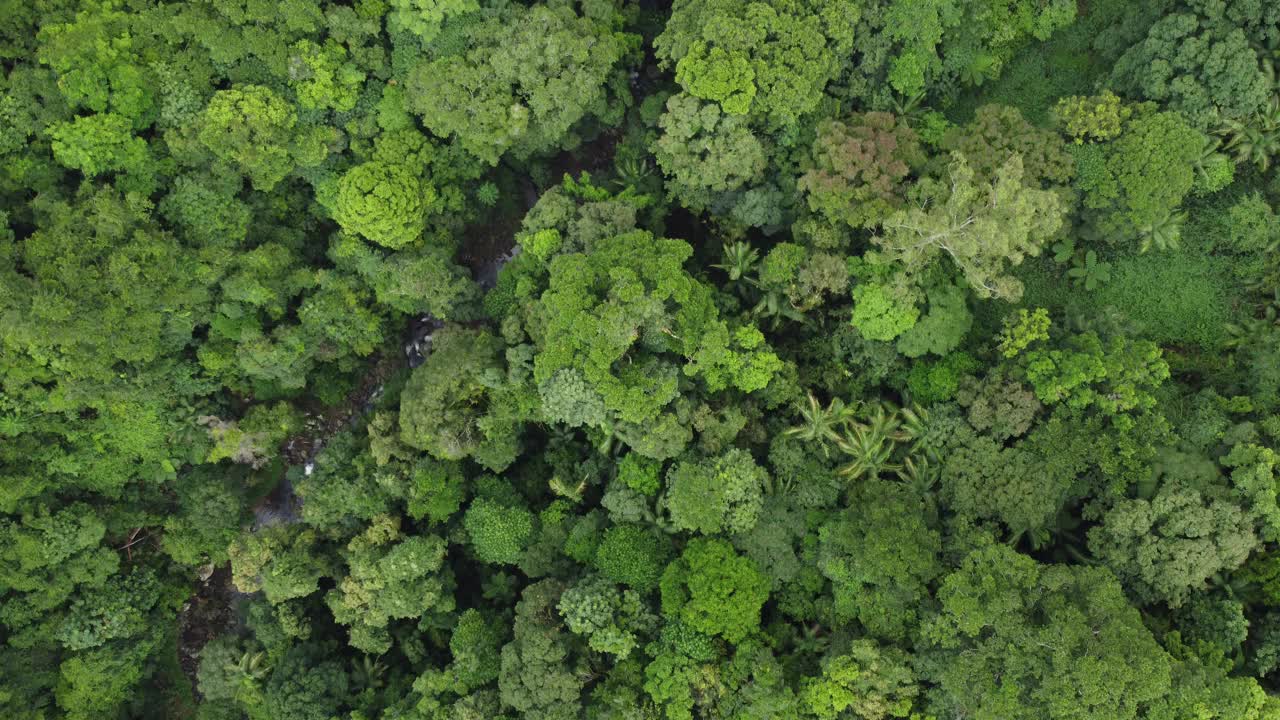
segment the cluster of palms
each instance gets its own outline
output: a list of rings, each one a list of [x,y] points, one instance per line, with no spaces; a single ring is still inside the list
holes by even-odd
[[[1224,122],[1216,133],[1224,138],[1223,148],[1232,152],[1239,164],[1254,164],[1260,172],[1266,172],[1269,168],[1273,157],[1280,154],[1280,90],[1278,90],[1267,105],[1252,116],[1244,120],[1229,119]]]
[[[834,448],[848,459],[836,472],[848,479],[877,478],[890,473],[913,488],[927,502],[931,513],[937,512],[936,496],[931,492],[941,473],[939,450],[929,442],[929,413],[920,407],[897,408],[883,402],[851,405],[836,397],[824,406],[810,391],[805,402],[798,407],[803,423],[783,431],[783,435],[818,444],[826,455]],[[1079,521],[1066,507],[1045,527],[1012,528],[1007,540],[1012,545],[1022,545],[1033,551],[1055,544],[1054,558],[1059,561],[1093,563],[1085,550],[1085,537]]]
[[[927,434],[928,412],[917,406],[899,409],[885,402],[846,404],[841,398],[834,398],[825,406],[810,392],[798,409],[804,423],[783,431],[784,435],[819,444],[827,456],[833,447],[848,458],[836,472],[849,479],[875,478],[890,472],[924,490],[933,485],[936,475],[930,461],[936,462],[936,452],[923,441]]]
[[[1262,337],[1269,335],[1276,327],[1280,326],[1280,289],[1273,289],[1270,296],[1265,296],[1254,306],[1255,312],[1243,314],[1237,321],[1226,325],[1228,334],[1227,347],[1236,348],[1247,345]]]

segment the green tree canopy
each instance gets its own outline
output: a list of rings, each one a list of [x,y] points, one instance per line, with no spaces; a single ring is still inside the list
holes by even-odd
[[[468,152],[493,165],[509,150],[521,157],[576,145],[580,139],[572,132],[578,122],[591,117],[607,120],[612,116],[610,87],[633,40],[617,30],[620,17],[610,3],[590,3],[580,11],[570,2],[554,2],[532,6],[504,5],[485,11],[452,29],[457,36],[439,40],[443,46],[459,48],[414,65],[409,77],[412,102],[428,129],[440,138],[455,137]]]
[[[1171,688],[1171,661],[1127,601],[1114,577],[1105,569],[1074,566],[1045,566],[1004,546],[997,545],[971,552],[957,571],[946,577],[938,592],[942,613],[925,626],[925,637],[936,655],[923,673],[944,691],[935,698],[936,712],[1016,719],[1079,717],[1082,711],[1101,718],[1138,718],[1146,704],[1163,697]]]

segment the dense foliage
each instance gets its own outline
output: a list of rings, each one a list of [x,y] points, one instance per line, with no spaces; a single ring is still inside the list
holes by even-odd
[[[0,0],[0,717],[15,720],[693,720],[1280,720],[1280,3],[1263,0],[677,0]]]

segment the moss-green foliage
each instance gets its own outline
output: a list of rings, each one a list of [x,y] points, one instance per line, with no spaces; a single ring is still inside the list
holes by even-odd
[[[372,162],[359,165],[347,171],[339,180],[334,210],[336,219],[347,230],[360,234],[381,245],[395,249],[414,242],[423,231],[427,213],[434,209],[437,200],[434,188],[421,182],[406,167],[377,162]]]
[[[183,509],[165,520],[163,543],[165,551],[179,563],[194,566],[209,562],[220,564],[226,560],[228,548],[240,532],[244,521],[245,473],[226,472],[222,473],[203,467],[200,472],[195,472],[180,478],[175,488]]]
[[[420,37],[425,42],[429,42],[437,36],[445,19],[479,9],[479,4],[468,0],[454,0],[450,2],[440,2],[436,0],[391,0],[390,5],[391,11],[387,17],[392,26],[405,29]]]
[[[498,684],[503,704],[528,717],[567,718],[566,708],[571,708],[582,690],[582,681],[569,662],[569,639],[560,629],[560,619],[554,607],[564,592],[564,585],[555,580],[546,580],[527,587],[516,606],[516,617],[513,627],[514,640],[502,647]]]
[[[766,163],[765,145],[750,129],[745,118],[723,112],[719,105],[705,102],[684,93],[670,96],[665,105],[666,111],[657,121],[662,133],[655,139],[652,150],[657,163],[665,175],[668,189],[685,207],[701,211],[716,202],[728,202],[734,193],[745,191],[745,186],[759,182]]]
[[[451,574],[443,568],[446,551],[444,540],[435,536],[402,536],[397,519],[385,516],[375,519],[369,529],[354,538],[346,547],[347,573],[325,597],[336,621],[350,627],[351,645],[370,653],[383,653],[391,647],[391,640],[386,628],[391,619],[414,618],[430,612],[446,612],[453,609]]]
[[[1146,99],[1160,101],[1183,114],[1197,127],[1207,128],[1224,118],[1243,118],[1261,107],[1267,100],[1269,81],[1243,29],[1236,26],[1244,17],[1228,19],[1221,16],[1223,4],[1205,3],[1206,14],[1174,13],[1159,19],[1149,30],[1146,37],[1118,59],[1110,79],[1118,89],[1139,95]]]
[[[1078,144],[1088,141],[1105,141],[1120,135],[1123,125],[1132,115],[1132,109],[1126,106],[1120,98],[1109,90],[1105,90],[1097,96],[1073,96],[1061,99],[1054,107],[1054,117],[1060,123],[1065,134],[1071,138]]]
[[[1006,62],[1021,48],[1034,40],[1046,40],[1059,28],[1070,25],[1075,18],[1076,8],[1068,2],[1033,3],[1017,2],[994,7],[978,4],[891,2],[869,13],[867,31],[878,36],[866,44],[879,52],[862,60],[859,74],[886,75],[891,88],[902,96],[910,97],[947,88],[980,86],[1001,74]]]
[[[628,35],[612,32],[619,19],[614,8],[606,4],[593,5],[587,13],[578,13],[570,3],[556,3],[529,7],[509,6],[483,11],[456,26],[450,36],[440,42],[456,42],[461,50],[418,59],[409,74],[410,99],[428,129],[439,138],[455,137],[468,152],[493,165],[509,150],[521,156],[577,145],[579,138],[570,131],[583,118],[617,118],[610,102],[620,63],[632,40]]]
[[[909,358],[915,358],[930,354],[942,356],[959,346],[972,324],[972,316],[968,308],[964,287],[948,282],[929,287],[926,291],[927,306],[920,319],[897,338],[896,347],[901,354]]]
[[[957,571],[945,578],[937,594],[943,612],[927,626],[926,636],[940,656],[949,660],[939,679],[948,692],[950,706],[1012,717],[1055,716],[1051,708],[1057,693],[1070,693],[1074,710],[1089,706],[1109,718],[1137,718],[1140,705],[1165,695],[1170,689],[1170,660],[1124,598],[1120,585],[1105,569],[1042,565],[1003,546],[997,545],[972,552]],[[1007,678],[1024,674],[1052,678],[1053,693],[1032,692],[1025,682],[1006,684]],[[1045,638],[1021,643],[1012,638]]]
[[[1027,444],[1007,447],[988,436],[962,431],[953,438],[943,465],[942,491],[953,511],[967,520],[998,520],[1008,529],[1012,537],[1028,539],[1033,545],[1042,541],[1058,512],[1071,498],[1072,470],[1060,470],[1054,461]],[[1034,474],[1030,468],[1040,468]]]
[[[499,649],[504,638],[498,625],[472,608],[462,612],[450,637],[449,646],[453,661],[453,666],[460,682],[469,687],[479,687],[495,679],[499,672]]]
[[[903,638],[914,623],[913,617],[926,602],[927,587],[941,571],[938,556],[941,550],[941,538],[937,531],[929,527],[923,499],[904,486],[873,480],[858,487],[849,511],[824,524],[819,533],[818,567],[833,584],[834,609],[838,617],[856,619],[876,637]]]
[[[1259,544],[1248,509],[1242,506],[1229,490],[1219,485],[1206,485],[1203,490],[1187,483],[1182,476],[1192,475],[1202,466],[1180,467],[1152,498],[1121,501],[1106,515],[1104,524],[1089,534],[1090,550],[1117,573],[1143,602],[1166,602],[1174,607],[1181,605],[1214,574],[1238,568]],[[1174,537],[1195,537],[1201,540],[1194,544],[1169,542]]]
[[[315,591],[326,569],[327,559],[311,552],[321,542],[314,531],[287,525],[274,525],[257,532],[239,537],[229,548],[233,583],[242,592],[263,592],[269,602],[277,603],[304,597]]]
[[[858,640],[853,642],[849,652],[824,659],[821,678],[816,678],[806,685],[803,695],[806,706],[820,720],[833,720],[850,711],[862,717],[907,716],[920,690],[913,674],[904,657],[891,649],[883,650],[872,641]]]
[[[663,537],[639,526],[633,525],[619,525],[606,530],[595,553],[594,564],[606,578],[642,591],[648,591],[657,586],[658,579],[664,566],[668,547]]]
[[[759,628],[761,607],[769,596],[769,582],[750,560],[737,554],[729,543],[723,540],[698,538],[690,541],[679,558],[668,565],[661,578],[662,609],[664,614],[679,618],[698,631],[721,637],[730,642],[740,642],[750,633]]]
[[[478,558],[485,562],[499,564],[514,564],[518,562],[533,532],[534,522],[533,515],[526,508],[505,506],[481,497],[473,502],[464,515],[463,525],[466,529],[470,545]]]
[[[1121,24],[1125,16],[1135,10],[1132,4],[1110,0],[1100,0],[1089,6],[1088,11],[1078,16],[1073,23],[1058,30],[1043,43],[1034,43],[1023,48],[1006,63],[999,77],[959,97],[950,114],[959,119],[965,119],[982,104],[995,103],[1017,107],[1029,120],[1042,127],[1051,123],[1051,109],[1059,98],[1093,92],[1096,78],[1108,73],[1111,66],[1092,48],[1100,34]]]
[[[949,400],[956,394],[964,374],[974,371],[979,365],[968,353],[958,352],[947,355],[942,359],[935,361],[916,361],[912,366],[907,379],[907,385],[911,392],[913,400],[922,404],[929,404]]]
[[[566,590],[562,595],[557,608],[572,633],[586,637],[592,650],[624,659],[635,650],[638,640],[635,632],[651,620],[639,595],[629,590],[620,590],[612,582],[599,578],[589,578]]]
[[[1085,207],[1100,211],[1097,228],[1107,241],[1139,240],[1143,252],[1153,246],[1159,249],[1178,247],[1180,217],[1175,213],[1195,182],[1194,163],[1204,143],[1203,136],[1188,124],[1183,116],[1170,112],[1160,112],[1134,118],[1119,137],[1102,149],[1091,147],[1076,147],[1078,184],[1085,194]]]
[[[1001,162],[991,177],[981,177],[963,154],[953,153],[942,180],[923,179],[914,190],[917,205],[896,212],[884,220],[884,234],[874,239],[888,259],[898,263],[908,275],[924,275],[943,256],[955,265],[979,297],[1018,300],[1022,291],[1021,285],[1007,270],[1040,253],[1044,244],[1063,224],[1065,208],[1059,195],[1024,182],[1025,172],[1021,156],[1014,153]]]
[[[1024,309],[1044,308],[1059,311],[1071,303],[1074,293],[1064,269],[1055,263],[1048,257],[1040,257],[1025,263],[1015,271],[1024,287],[1024,294],[1020,305]],[[994,325],[999,328],[1000,318],[1005,317],[1003,312],[995,316]]]
[[[432,341],[432,352],[427,361],[412,374],[401,397],[400,423],[402,440],[409,445],[422,449],[443,460],[457,460],[472,456],[487,467],[500,470],[512,462],[518,443],[518,415],[512,415],[512,388],[506,387],[500,354],[501,342],[487,332],[457,328],[445,328]]]
[[[1276,265],[1272,258],[1280,238],[1280,225],[1271,206],[1259,192],[1221,192],[1197,202],[1192,207],[1184,234],[1188,249],[1201,254],[1218,256],[1234,278],[1248,287],[1263,287],[1275,277]]]
[[[763,490],[768,481],[768,474],[755,463],[750,454],[738,449],[733,449],[718,457],[701,461],[681,460],[672,467],[666,478],[667,491],[666,504],[674,524],[679,529],[707,534],[726,533],[732,534],[749,531],[757,521],[761,510]]]
[[[764,3],[749,4],[736,0],[716,0],[712,2],[676,2],[672,14],[661,35],[654,39],[655,49],[662,63],[674,66],[676,81],[692,96],[717,102],[727,115],[749,115],[772,127],[784,126],[812,110],[821,100],[821,90],[838,70],[841,53],[849,47],[853,28],[851,22],[840,23],[833,18],[856,19],[859,10],[848,2],[780,4]]]
[[[1016,108],[998,105],[984,105],[978,109],[973,120],[965,126],[953,128],[943,137],[942,148],[964,155],[969,160],[978,176],[985,179],[994,179],[997,171],[1013,154],[1021,157],[1023,165],[1023,182],[1033,186],[1058,186],[1067,184],[1074,174],[1074,161],[1065,149],[1061,137],[1055,132],[1038,128],[1027,121]]]
[[[349,61],[348,52],[344,46],[331,40],[320,46],[312,42],[304,40],[293,45],[291,61],[300,63],[293,86],[301,107],[311,110],[329,108],[339,112],[352,111],[358,100],[358,95],[366,75],[359,66]]]
[[[919,316],[919,311],[912,302],[895,297],[894,289],[882,284],[869,283],[855,286],[852,292],[854,303],[851,324],[858,329],[863,336],[870,340],[888,341],[896,338],[916,324]]]
[[[200,141],[214,156],[238,169],[249,178],[257,190],[270,190],[294,169],[295,163],[291,153],[297,120],[296,109],[267,86],[247,85],[220,91],[213,97],[203,113],[198,137]]]
[[[466,479],[459,464],[448,462],[441,462],[426,458],[422,458],[417,462],[410,475],[412,484],[407,507],[408,514],[415,519],[427,519],[432,522],[442,523],[449,519],[460,507],[465,499],[466,489]]]
[[[89,177],[113,171],[141,170],[147,159],[147,147],[145,141],[133,134],[131,122],[126,117],[110,113],[105,113],[84,117],[78,117],[72,122],[59,125],[51,131],[53,139],[51,145],[55,158],[65,166],[79,170]]]
[[[654,495],[658,490],[660,486],[659,472],[662,464],[634,453],[629,453],[618,463],[618,479],[626,485],[636,491],[646,495]]]
[[[1026,377],[1040,401],[1049,404],[1062,403],[1075,410],[1095,409],[1107,416],[1116,416],[1133,411],[1150,410],[1156,403],[1152,393],[1170,374],[1158,345],[1146,340],[1131,341],[1121,336],[1111,336],[1104,342],[1096,333],[1088,332],[1073,337],[1060,347],[1038,348],[1027,353],[1022,359]]]
[[[532,320],[540,329],[533,373],[543,399],[557,421],[598,426],[612,420],[642,425],[654,421],[675,398],[680,375],[701,376],[715,391],[731,385],[748,392],[763,388],[781,364],[758,331],[749,326],[730,331],[711,303],[710,289],[689,275],[682,266],[693,250],[687,243],[635,231],[599,241],[594,252],[557,255],[551,262],[548,287],[532,310]]]

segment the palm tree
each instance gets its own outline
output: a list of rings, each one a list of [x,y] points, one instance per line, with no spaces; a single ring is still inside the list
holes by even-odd
[[[1272,157],[1280,153],[1280,92],[1272,96],[1267,106],[1245,121],[1229,119],[1216,132],[1227,139],[1224,149],[1232,151],[1238,164],[1253,163],[1260,172],[1266,172],[1270,166]]]
[[[257,652],[245,651],[237,663],[228,663],[226,667],[232,674],[239,677],[239,687],[236,693],[242,697],[253,697],[257,695],[261,682],[271,673],[271,666],[267,663],[265,653],[261,651]]]
[[[576,504],[582,502],[584,493],[588,483],[586,478],[581,479],[575,486],[572,482],[567,482],[558,475],[551,478],[548,482],[549,487],[555,495],[565,498]]]
[[[1182,227],[1187,217],[1186,213],[1170,211],[1165,214],[1145,224],[1139,228],[1140,252],[1144,253],[1154,247],[1160,250],[1168,250],[1177,249],[1179,245]]]
[[[1087,536],[1082,530],[1082,522],[1070,508],[1063,507],[1047,527],[1035,529],[1026,529],[1012,533],[1009,541],[1012,546],[1024,541],[1028,549],[1037,552],[1051,547],[1054,562],[1089,565],[1096,564],[1096,560],[1087,551]]]
[[[940,478],[941,472],[939,467],[931,463],[929,457],[908,455],[903,461],[900,468],[895,471],[898,478],[912,490],[916,497],[920,498],[925,507],[926,513],[931,522],[936,521],[938,517],[938,496],[934,489]]]
[[[353,664],[351,676],[355,685],[363,689],[376,690],[383,685],[382,677],[388,668],[380,659],[372,658],[365,654],[359,663]]]
[[[906,121],[919,121],[925,113],[926,109],[922,103],[925,98],[923,90],[909,98],[895,93],[892,99],[893,111],[894,115]]]
[[[929,428],[929,415],[928,411],[914,403],[910,406],[895,411],[896,414],[901,416],[901,429],[899,433],[902,439],[914,441],[913,451],[922,444]]]
[[[1226,324],[1225,328],[1229,336],[1226,346],[1230,348],[1238,347],[1261,335],[1270,331],[1272,327],[1280,326],[1280,289],[1273,290],[1271,299],[1264,301],[1260,304],[1261,310],[1256,314],[1252,313],[1244,315],[1235,322]]]
[[[864,422],[851,422],[836,443],[840,450],[851,457],[851,461],[837,471],[840,475],[856,479],[865,475],[874,478],[887,471],[898,470],[903,466],[892,461],[898,442],[912,440],[911,432],[903,429],[898,410],[883,404],[878,404],[874,413]]]
[[[795,654],[800,655],[807,654],[822,655],[830,645],[831,639],[828,632],[817,623],[811,625],[802,624],[798,633],[793,633],[793,640],[795,647]]]
[[[1083,258],[1078,258],[1076,264],[1066,272],[1074,285],[1083,285],[1087,291],[1092,291],[1101,284],[1109,281],[1111,264],[1107,262],[1098,260],[1096,252],[1091,249],[1086,252]]]
[[[902,465],[895,473],[902,481],[912,488],[923,498],[929,498],[939,478],[940,472],[939,468],[931,464],[927,457],[921,457],[917,458],[909,455],[903,460]]]
[[[807,322],[804,314],[792,305],[781,290],[770,290],[764,294],[751,311],[753,315],[768,318],[771,330],[776,330],[783,319],[790,320],[801,323]]]
[[[837,444],[840,450],[851,457],[851,461],[837,470],[840,475],[848,478],[857,479],[865,476],[875,479],[885,472],[901,469],[902,465],[891,462],[896,445],[890,436],[878,428],[860,424],[850,426]]]
[[[711,265],[726,272],[731,283],[735,283],[746,280],[759,262],[759,252],[744,241],[738,241],[725,244],[722,252],[723,262]]]
[[[651,174],[652,168],[648,160],[633,153],[624,154],[620,153],[615,159],[614,169],[616,174],[615,185],[621,188],[631,187],[638,188]]]
[[[853,420],[856,406],[847,406],[841,398],[833,398],[824,409],[811,390],[807,395],[807,401],[798,407],[798,411],[804,420],[803,424],[784,430],[783,435],[822,444],[824,455],[828,453],[828,444],[839,444],[841,437],[840,428]]]
[[[1200,152],[1192,163],[1198,179],[1198,186],[1208,189],[1220,187],[1220,180],[1214,176],[1216,169],[1228,166],[1234,169],[1231,159],[1221,151],[1222,139],[1209,136],[1205,136]]]

